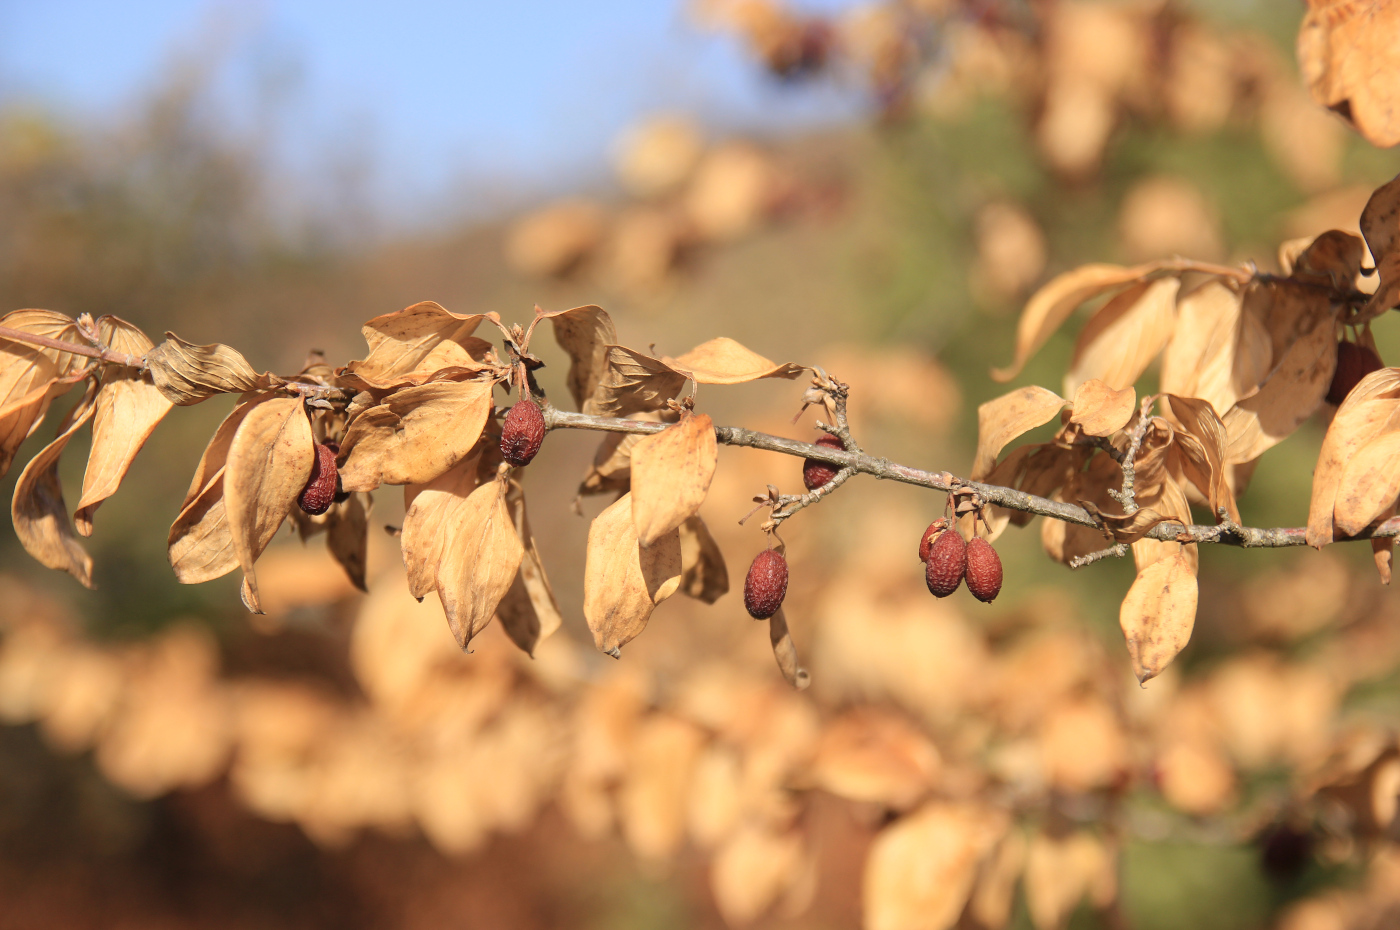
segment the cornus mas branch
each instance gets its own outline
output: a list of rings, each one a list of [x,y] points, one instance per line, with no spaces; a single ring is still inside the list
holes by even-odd
[[[89,346],[77,343],[54,339],[37,334],[0,326],[0,338],[31,345],[59,350],[71,354],[94,358],[101,361],[138,369],[145,369],[145,363],[142,358],[115,351],[102,346]]]
[[[1082,507],[1029,494],[1015,489],[965,480],[945,471],[927,471],[869,455],[830,448],[739,427],[720,426],[715,429],[717,442],[828,462],[844,470],[945,492],[964,487],[975,491],[986,503],[1088,527],[1098,527],[1093,517]],[[1158,540],[1230,545],[1245,548],[1281,548],[1305,545],[1305,527],[1257,528],[1232,524],[1183,526],[1172,521],[1155,526],[1145,537]],[[668,425],[565,411],[544,404],[543,411],[547,429],[581,429],[608,432],[648,434],[664,431]],[[1400,517],[1395,517],[1351,539],[1385,538],[1400,535]]]

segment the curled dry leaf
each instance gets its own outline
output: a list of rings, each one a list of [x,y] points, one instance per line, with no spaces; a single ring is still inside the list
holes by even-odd
[[[265,385],[243,356],[232,348],[220,344],[194,345],[167,331],[166,340],[146,353],[148,369],[155,387],[174,405],[193,405],[220,393],[243,393]]]
[[[1235,498],[1229,483],[1228,469],[1225,459],[1228,439],[1225,428],[1211,403],[1203,399],[1176,396],[1167,394],[1166,399],[1171,412],[1182,429],[1175,437],[1185,475],[1208,500],[1214,515],[1221,507],[1226,509],[1231,519],[1239,523],[1240,516]]]
[[[244,602],[251,612],[261,614],[254,563],[281,526],[308,481],[315,455],[314,442],[303,398],[273,396],[253,405],[233,434],[223,478],[223,494],[233,552],[244,573]]]
[[[631,493],[633,518],[639,544],[645,547],[672,531],[697,512],[703,502],[714,475],[717,458],[717,442],[712,419],[706,414],[686,413],[676,425],[645,437],[633,447],[631,457]]]
[[[679,528],[682,568],[681,592],[708,604],[713,604],[730,589],[727,568],[722,552],[701,517],[697,514],[684,521]]]
[[[1100,524],[1105,538],[1111,541],[1131,544],[1143,538],[1145,534],[1160,523],[1175,519],[1170,517],[1165,517],[1150,508],[1140,508],[1128,515],[1104,513],[1094,501],[1082,500],[1077,502]]]
[[[78,533],[91,536],[93,515],[102,502],[115,493],[135,457],[160,421],[174,406],[143,372],[119,366],[107,366],[103,372],[101,386],[96,401],[92,443],[84,476],[82,494],[75,515]],[[113,316],[103,316],[97,322],[103,343],[114,350],[141,357],[151,349],[153,342],[134,325]]]
[[[1218,280],[1211,280],[1178,300],[1176,324],[1163,356],[1159,387],[1163,392],[1185,397],[1201,398],[1209,402],[1218,414],[1223,414],[1240,398],[1251,393],[1267,375],[1271,364],[1272,353],[1270,336],[1256,315],[1244,313],[1240,295]]]
[[[1166,277],[1135,285],[1114,297],[1095,313],[1080,331],[1064,387],[1066,395],[1072,396],[1081,384],[1090,379],[1102,380],[1109,388],[1119,390],[1131,386],[1170,340],[1174,328],[1176,312],[1176,296],[1180,286],[1179,278]]]
[[[607,508],[594,519],[589,531],[584,584],[584,616],[599,649],[616,657],[620,648],[643,631],[654,608],[678,589],[682,573],[681,550],[678,531],[673,530],[648,547],[639,546],[632,517],[632,503],[628,493]]]
[[[367,591],[366,583],[368,532],[368,522],[371,509],[371,499],[369,494],[352,493],[343,501],[333,505],[327,516],[327,546],[330,553],[341,566],[352,583],[362,592]],[[294,508],[292,513],[301,513],[300,508]]]
[[[863,880],[864,926],[869,930],[947,930],[955,925],[968,900],[980,861],[995,847],[1009,828],[1006,813],[973,803],[934,802],[886,827],[875,839],[866,861]]]
[[[568,354],[571,360],[566,382],[578,409],[585,413],[597,413],[594,397],[607,366],[608,348],[618,342],[615,327],[609,315],[601,308],[594,305],[587,305],[544,315],[552,322],[556,341]]]
[[[1138,681],[1144,682],[1158,675],[1175,657],[1188,642],[1193,628],[1197,604],[1198,588],[1194,565],[1186,552],[1178,550],[1175,554],[1157,560],[1142,568],[1121,605],[1120,622]]]
[[[68,572],[86,587],[93,587],[91,573],[92,559],[77,541],[65,507],[57,469],[61,454],[71,437],[94,415],[96,386],[91,383],[86,393],[69,413],[60,427],[59,435],[27,464],[17,481],[12,500],[12,519],[16,535],[27,552],[46,567]]]
[[[1382,368],[1364,377],[1348,395],[1340,406],[1325,436],[1314,471],[1306,539],[1308,545],[1320,548],[1334,540],[1334,516],[1346,473],[1353,460],[1375,440],[1393,434],[1400,422],[1400,368]]]
[[[663,361],[677,370],[684,372],[698,384],[737,384],[759,379],[776,378],[792,379],[798,377],[806,368],[792,363],[775,363],[755,353],[736,341],[727,337],[718,337],[696,347],[678,358],[664,358]]]
[[[1301,71],[1314,100],[1345,117],[1370,143],[1383,148],[1400,144],[1400,87],[1395,78],[1400,68],[1400,6],[1390,0],[1309,0],[1296,45]]]
[[[626,417],[636,413],[661,410],[681,389],[687,379],[686,375],[676,371],[663,362],[622,346],[609,346],[604,371],[593,396],[592,411],[584,411],[606,416]]]
[[[1053,392],[1039,386],[1025,386],[994,400],[983,403],[978,410],[978,446],[972,470],[972,480],[983,480],[991,472],[997,457],[1007,444],[1028,431],[1049,422],[1065,405],[1066,401]]]
[[[506,633],[517,646],[533,657],[537,644],[558,630],[562,623],[562,616],[539,555],[528,519],[523,491],[518,483],[512,482],[506,496],[506,503],[523,548],[523,557],[517,574],[497,608],[497,614]]]
[[[1131,267],[1103,264],[1086,265],[1055,277],[1030,297],[1018,322],[1014,360],[1009,367],[991,370],[993,379],[1004,383],[1016,377],[1029,359],[1038,351],[1075,309],[1090,299],[1139,281],[1160,267],[1157,262]]]
[[[488,381],[441,381],[398,390],[382,403],[363,411],[349,426],[342,448],[341,485],[346,491],[370,491],[383,484],[424,484],[432,481],[468,456],[479,439],[492,407],[492,383]]]
[[[1376,317],[1400,303],[1400,175],[1373,193],[1361,215],[1360,228],[1373,257],[1379,280],[1378,287],[1361,313],[1363,319]],[[1400,123],[1395,128],[1400,131]]]
[[[799,690],[805,690],[811,683],[810,674],[807,669],[801,667],[795,645],[792,639],[783,609],[779,607],[777,611],[769,618],[770,638],[776,662],[785,680],[793,687]]]
[[[471,641],[490,621],[519,571],[524,555],[524,547],[506,505],[507,481],[498,477],[477,487],[456,510],[452,521],[445,526],[447,536],[442,545],[436,583],[438,594],[451,629],[459,645],[465,650]]]
[[[1075,393],[1069,422],[1079,427],[1084,434],[1097,437],[1107,437],[1124,428],[1136,410],[1136,392],[1130,384],[1121,390],[1115,390],[1098,379],[1092,379],[1079,386]]]
[[[66,352],[0,339],[0,476],[7,472],[19,447],[37,428],[53,399],[63,394],[86,374],[81,358]],[[73,320],[53,311],[28,309],[11,312],[0,318],[0,326],[67,341],[81,341]]]
[[[423,301],[401,310],[370,319],[361,329],[369,348],[367,358],[347,364],[344,374],[353,382],[357,380],[367,386],[381,389],[410,384],[421,384],[443,369],[479,370],[485,367],[482,361],[491,350],[490,344],[472,335],[483,320],[494,318],[494,314],[454,314],[432,301]]]

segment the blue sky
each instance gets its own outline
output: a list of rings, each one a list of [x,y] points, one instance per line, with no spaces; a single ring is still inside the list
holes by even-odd
[[[0,96],[37,103],[76,120],[119,121],[182,55],[218,62],[219,113],[234,125],[251,125],[257,113],[279,141],[277,158],[288,171],[312,172],[330,155],[353,148],[373,165],[375,199],[399,222],[446,213],[483,212],[527,198],[605,182],[610,141],[639,116],[668,109],[695,113],[717,134],[731,129],[773,131],[837,119],[851,110],[850,97],[832,88],[785,89],[764,78],[731,40],[699,32],[687,21],[681,0],[634,0],[370,3],[359,0],[123,0],[0,0]]]

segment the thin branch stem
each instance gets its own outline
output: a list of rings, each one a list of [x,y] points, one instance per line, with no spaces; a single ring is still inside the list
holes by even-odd
[[[145,369],[145,360],[139,357],[114,351],[103,346],[91,346],[55,339],[37,334],[0,326],[0,338],[29,345],[53,349],[68,353],[97,359],[104,362],[139,369]]]
[[[1092,516],[1078,505],[1048,499],[1010,488],[964,480],[946,471],[928,471],[870,456],[799,441],[738,427],[716,426],[717,441],[723,444],[751,448],[822,461],[862,474],[944,492],[960,487],[971,488],[987,503],[1097,529],[1098,525]],[[1243,548],[1279,548],[1305,545],[1305,527],[1258,528],[1233,525],[1181,525],[1173,521],[1154,527],[1145,538],[1190,543],[1231,545]],[[548,429],[570,429],[647,434],[659,432],[669,425],[559,410],[551,405],[542,407]],[[1349,539],[1400,537],[1400,516]]]

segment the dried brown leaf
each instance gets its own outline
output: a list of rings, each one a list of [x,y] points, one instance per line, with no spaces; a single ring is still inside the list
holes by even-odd
[[[784,611],[780,607],[769,619],[771,644],[777,665],[785,680],[797,690],[805,690],[810,684],[811,680],[809,671],[800,665],[799,658],[789,630]]]
[[[1098,379],[1092,379],[1081,384],[1074,395],[1070,423],[1078,426],[1083,433],[1090,436],[1107,437],[1124,428],[1136,410],[1136,392],[1131,385],[1119,390],[1113,389]]]
[[[83,376],[85,359],[66,352],[0,339],[0,476],[7,472],[19,447],[37,428],[53,399],[64,393]],[[66,341],[82,341],[73,320],[61,314],[45,310],[26,309],[14,311],[0,318],[0,326]]]
[[[946,930],[954,926],[968,901],[979,864],[1008,830],[1008,819],[1003,812],[971,803],[937,801],[885,828],[875,839],[866,861],[863,881],[864,925],[867,930]]]
[[[492,383],[488,381],[442,381],[402,389],[389,396],[384,402],[363,412],[351,424],[342,447],[341,485],[346,491],[370,491],[384,484],[424,484],[432,481],[468,456],[480,437],[492,408]]]
[[[712,482],[717,460],[717,442],[712,420],[707,414],[686,413],[676,425],[645,437],[633,447],[631,458],[631,493],[633,517],[639,544],[645,547],[674,530],[698,511]]]
[[[596,413],[595,395],[607,366],[608,347],[617,343],[615,326],[606,312],[595,304],[547,314],[553,325],[556,341],[570,356],[571,361],[566,383],[578,409],[586,413]]]
[[[443,544],[437,574],[437,590],[450,627],[459,645],[466,651],[471,640],[489,623],[519,570],[524,556],[524,549],[506,504],[507,481],[497,478],[484,483],[469,495],[446,527],[448,535]]]
[[[1105,513],[1093,501],[1079,500],[1079,504],[1102,525],[1107,540],[1115,542],[1132,543],[1141,539],[1153,528],[1159,524],[1174,519],[1160,514],[1150,508],[1140,508],[1128,515]]]
[[[1025,864],[1027,845],[1024,835],[1018,830],[1011,830],[984,863],[969,901],[969,913],[980,927],[990,930],[1000,930],[1009,923],[1015,901],[1016,884],[1022,873]]]
[[[1198,591],[1194,566],[1185,551],[1180,550],[1171,556],[1159,559],[1141,569],[1123,602],[1120,611],[1120,625],[1124,633],[1135,673],[1141,683],[1157,676],[1175,657],[1189,640],[1195,619]]]
[[[86,393],[64,419],[58,436],[27,464],[17,481],[12,500],[12,519],[16,535],[28,553],[46,567],[68,572],[86,587],[93,587],[91,573],[92,559],[77,541],[65,507],[58,472],[59,459],[69,440],[94,415],[96,386],[90,383]]]
[[[1225,459],[1228,439],[1224,425],[1210,402],[1204,399],[1184,397],[1167,394],[1166,398],[1172,414],[1185,432],[1176,434],[1175,440],[1182,457],[1185,475],[1209,501],[1213,516],[1223,506],[1232,520],[1239,522],[1240,516],[1235,498],[1229,483],[1228,469]]]
[[[518,484],[512,483],[505,500],[523,547],[523,557],[517,574],[497,608],[497,615],[506,633],[517,646],[533,657],[537,644],[558,630],[562,623],[562,616],[542,563],[529,523],[523,491]]]
[[[1217,280],[1211,280],[1178,300],[1176,325],[1163,356],[1159,386],[1161,391],[1185,397],[1198,397],[1210,402],[1218,414],[1224,414],[1239,398],[1250,394],[1268,374],[1272,358],[1271,339],[1256,315],[1244,313],[1240,295]]]
[[[1379,280],[1377,288],[1360,315],[1367,319],[1378,316],[1400,303],[1400,175],[1373,192],[1361,215],[1360,228],[1373,257]],[[1400,122],[1395,128],[1400,132]]]
[[[662,360],[678,371],[683,371],[698,384],[737,384],[765,378],[796,379],[806,368],[792,363],[775,363],[753,352],[735,340],[725,337],[718,337],[696,347],[678,358],[666,358]]]
[[[867,707],[849,712],[829,722],[824,729],[809,771],[814,784],[834,795],[854,801],[876,803],[891,809],[908,809],[935,788],[943,764],[936,747],[925,733],[902,716],[892,712]]]
[[[1400,71],[1400,8],[1390,0],[1309,0],[1296,45],[1301,71],[1314,100],[1350,121],[1369,142],[1385,149],[1400,142],[1400,90],[1395,77]]]
[[[400,541],[410,592],[416,598],[420,599],[437,589],[437,574],[452,527],[458,524],[461,510],[467,499],[481,482],[478,470],[479,457],[473,454],[427,484],[405,486],[405,515]]]
[[[1345,466],[1340,484],[1334,509],[1334,530],[1347,536],[1355,536],[1392,509],[1400,492],[1400,431],[1391,431],[1374,438],[1356,453]]]
[[[994,400],[983,403],[978,409],[979,441],[972,471],[973,480],[983,480],[992,470],[1001,451],[1012,441],[1026,432],[1050,421],[1065,406],[1066,401],[1053,392],[1039,386],[1025,386]]]
[[[1040,288],[1028,301],[1018,323],[1015,355],[1012,364],[1005,368],[992,370],[993,379],[1000,382],[1008,382],[1019,373],[1028,359],[1035,354],[1076,308],[1092,298],[1140,280],[1159,267],[1157,262],[1131,267],[1102,264],[1087,265],[1059,275]]]
[[[1109,488],[1116,489],[1122,482],[1121,467],[1106,453],[1098,453],[1089,460],[1087,469],[1082,469],[1083,459],[1060,449],[1059,460],[1063,468],[1064,486],[1054,497],[1058,501],[1078,502],[1083,507],[1086,501],[1095,505],[1099,512],[1116,509],[1120,506],[1107,494]],[[1081,526],[1047,518],[1042,521],[1041,530],[1042,546],[1051,558],[1067,565],[1071,560],[1105,548],[1108,542],[1099,528]]]
[[[676,530],[659,538],[652,546],[642,547],[638,543],[632,518],[632,504],[629,494],[623,496],[594,519],[589,532],[585,575],[584,614],[599,650],[616,656],[619,649],[643,630],[655,606],[675,592],[680,585],[682,568],[679,534]]]
[[[327,515],[327,546],[330,553],[341,566],[352,583],[361,591],[367,591],[366,582],[369,514],[371,510],[371,498],[369,494],[352,493],[344,501],[334,504]],[[293,508],[294,515],[301,513],[300,508]]]
[[[1031,839],[1025,866],[1025,890],[1028,910],[1036,930],[1062,930],[1075,907],[1086,894],[1100,908],[1116,899],[1116,866],[1103,841],[1089,833],[1081,831],[1062,838],[1054,838],[1041,832]]]
[[[164,416],[172,409],[173,405],[143,373],[125,367],[109,366],[103,371],[101,388],[97,396],[92,443],[84,476],[82,495],[75,514],[75,521],[79,534],[91,536],[93,515],[102,502],[116,492],[134,458]],[[153,346],[152,341],[134,325],[113,316],[103,316],[97,322],[104,344],[117,351],[141,357]]]
[[[1400,369],[1384,368],[1366,375],[1348,395],[1340,406],[1324,438],[1314,472],[1306,538],[1308,545],[1319,548],[1332,542],[1334,537],[1334,513],[1346,469],[1352,459],[1375,439],[1400,426]]]
[[[223,476],[223,496],[233,550],[244,573],[244,602],[252,613],[261,613],[254,564],[280,527],[308,481],[315,455],[311,428],[302,397],[273,396],[251,407],[233,435]]]
[[[717,907],[729,926],[738,927],[751,923],[769,911],[802,877],[806,862],[802,839],[798,832],[778,833],[765,826],[747,825],[729,838],[716,853],[711,868],[711,885]]]
[[[673,369],[663,362],[622,346],[609,346],[604,370],[593,397],[591,412],[598,415],[624,417],[646,411],[658,411],[665,408],[667,400],[674,398],[684,385],[687,376]]]
[[[647,435],[636,433],[609,433],[601,440],[592,464],[579,485],[577,493],[580,497],[614,491],[626,492],[631,486],[631,457],[633,449]],[[669,409],[660,411],[646,411],[630,415],[628,419],[644,422],[678,422],[679,415]]]
[[[265,385],[243,356],[232,348],[220,344],[194,345],[167,331],[166,340],[146,353],[148,370],[155,387],[172,405],[193,405],[220,393],[243,393]]]
[[[1110,388],[1120,390],[1132,386],[1170,339],[1175,325],[1176,296],[1180,286],[1179,278],[1166,277],[1133,286],[1112,298],[1092,316],[1079,333],[1064,389],[1067,396],[1072,396],[1084,381],[1098,379]]]
[[[494,318],[494,314],[454,314],[432,301],[424,301],[398,311],[376,317],[367,322],[361,330],[370,350],[365,359],[351,362],[345,369],[345,374],[371,387],[382,389],[411,384],[421,384],[438,372],[447,369],[481,370],[491,345],[472,335],[483,320]]]
[[[679,540],[681,549],[682,571],[680,592],[709,604],[713,604],[730,589],[727,568],[721,551],[702,518],[697,514],[684,521],[679,528]]]

